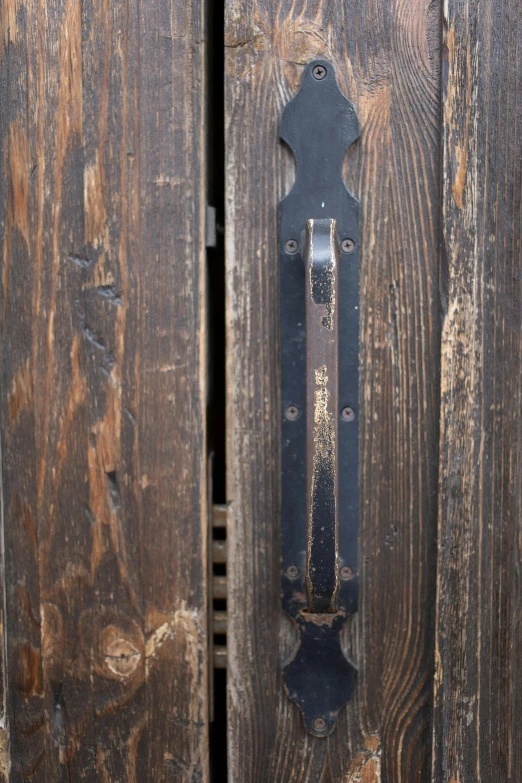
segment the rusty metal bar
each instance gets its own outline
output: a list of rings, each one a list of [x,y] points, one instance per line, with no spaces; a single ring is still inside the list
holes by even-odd
[[[227,513],[228,509],[226,505],[222,504],[215,504],[212,508],[212,525],[214,529],[218,528],[225,529],[227,525]]]
[[[213,609],[211,613],[211,636],[226,636],[227,630],[227,611]],[[227,539],[215,538],[211,541],[212,553],[212,563],[221,565],[227,563]],[[227,505],[212,505],[212,530],[227,529]],[[227,600],[227,576],[212,574],[212,599]],[[213,667],[217,669],[227,669],[227,652],[226,645],[218,644],[213,644]]]
[[[224,540],[212,540],[212,559],[213,563],[225,564],[227,560],[226,541]]]
[[[214,599],[226,600],[227,596],[227,580],[226,576],[213,576],[212,581],[212,586],[213,592],[212,594]]]
[[[225,635],[227,632],[227,613],[222,611],[213,611],[213,634]]]
[[[339,299],[338,294],[339,252],[335,219],[313,219],[306,222],[306,239],[304,251],[306,306],[306,415],[307,521],[306,587],[309,613],[332,613],[337,611],[338,573],[338,445],[338,365]]]
[[[227,650],[225,646],[214,646],[213,651],[213,662],[214,668],[219,669],[227,669]]]

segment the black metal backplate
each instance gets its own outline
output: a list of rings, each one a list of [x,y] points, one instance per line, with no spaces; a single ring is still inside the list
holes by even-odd
[[[288,694],[302,709],[307,727],[314,735],[324,736],[333,730],[337,711],[351,695],[355,684],[355,671],[340,652],[339,631],[346,618],[357,610],[358,576],[357,552],[359,507],[358,477],[359,351],[359,203],[347,190],[341,173],[346,149],[360,136],[359,123],[353,104],[339,91],[332,63],[317,59],[305,67],[300,91],[286,106],[282,118],[280,135],[294,153],[296,160],[296,179],[293,189],[280,203],[279,220],[282,459],[282,607],[299,624],[302,643],[285,669],[285,680]],[[319,632],[320,625],[306,621],[305,575],[307,530],[306,443],[306,334],[304,265],[302,255],[306,220],[332,217],[336,221],[341,253],[339,277],[339,470],[338,513],[339,619]],[[296,686],[296,676],[306,690],[306,681],[317,686],[303,695]],[[330,682],[328,671],[335,671],[337,680]],[[327,692],[332,694],[330,711],[328,705]]]

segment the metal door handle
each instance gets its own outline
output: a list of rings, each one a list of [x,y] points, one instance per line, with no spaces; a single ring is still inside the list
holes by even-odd
[[[342,175],[342,164],[347,147],[360,136],[356,110],[339,89],[332,64],[319,59],[305,66],[301,87],[294,99],[285,107],[280,134],[295,153],[297,167],[294,187],[281,203],[279,212],[282,441],[281,468],[281,514],[282,606],[299,628],[299,643],[282,672],[287,693],[302,711],[307,730],[318,738],[329,735],[334,728],[337,714],[356,689],[356,669],[341,650],[340,633],[348,617],[356,611],[358,586],[357,563],[358,510],[357,451],[359,303],[359,226],[357,201],[346,189]]]
[[[307,517],[306,587],[309,613],[333,613],[337,611],[338,574],[337,555],[338,495],[338,412],[339,288],[338,282],[339,264],[339,250],[335,219],[309,219],[306,223],[306,235],[304,252],[306,316],[306,459]]]

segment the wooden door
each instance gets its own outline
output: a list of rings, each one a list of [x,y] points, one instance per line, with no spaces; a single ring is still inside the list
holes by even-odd
[[[521,3],[513,2],[424,1],[265,2],[261,0],[228,0],[226,14],[226,88],[228,347],[229,633],[229,763],[231,780],[325,783],[332,781],[474,783],[522,780],[521,557],[520,412],[521,298]],[[282,108],[298,88],[304,64],[318,56],[332,61],[342,90],[355,104],[362,126],[362,139],[347,152],[344,177],[361,204],[361,417],[359,422],[361,606],[346,634],[345,646],[359,668],[358,690],[329,739],[316,739],[305,733],[299,712],[282,691],[280,663],[295,646],[295,635],[279,604],[279,416],[277,345],[277,205],[294,180],[292,157],[277,139]]]
[[[252,783],[519,783],[522,778],[522,467],[521,111],[522,2],[511,0],[5,0],[0,12],[0,292],[0,398],[2,510],[0,781],[119,783],[214,781]],[[363,133],[344,158],[344,180],[361,205],[359,486],[360,490],[359,608],[344,631],[343,650],[358,667],[357,689],[329,738],[312,737],[283,689],[281,665],[295,647],[295,627],[280,607],[280,421],[277,209],[296,177],[293,156],[278,138],[282,110],[299,88],[305,64],[318,57],[333,62],[341,90],[355,104]]]
[[[204,10],[201,3],[64,2],[16,2],[4,4],[1,41],[2,73],[2,391],[3,527],[5,578],[2,625],[5,637],[3,770],[6,781],[129,781],[207,780],[208,771],[208,702],[206,412],[205,167]]]

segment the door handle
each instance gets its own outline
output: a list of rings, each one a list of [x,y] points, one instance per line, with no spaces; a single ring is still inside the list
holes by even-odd
[[[339,252],[335,219],[307,219],[304,251],[306,318],[306,457],[307,525],[306,571],[305,580],[309,613],[333,613],[337,611],[338,573],[337,559],[338,493],[338,377],[339,296],[338,292]]]
[[[279,207],[280,348],[281,364],[281,515],[282,607],[298,626],[299,640],[291,658],[283,665],[283,681],[289,697],[301,708],[307,730],[316,737],[325,737],[334,730],[337,714],[355,691],[357,670],[342,652],[340,633],[347,620],[357,609],[358,468],[359,204],[343,184],[342,165],[346,150],[359,136],[359,124],[354,107],[340,91],[332,64],[320,59],[305,65],[300,90],[284,109],[280,134],[296,156],[296,182]]]

